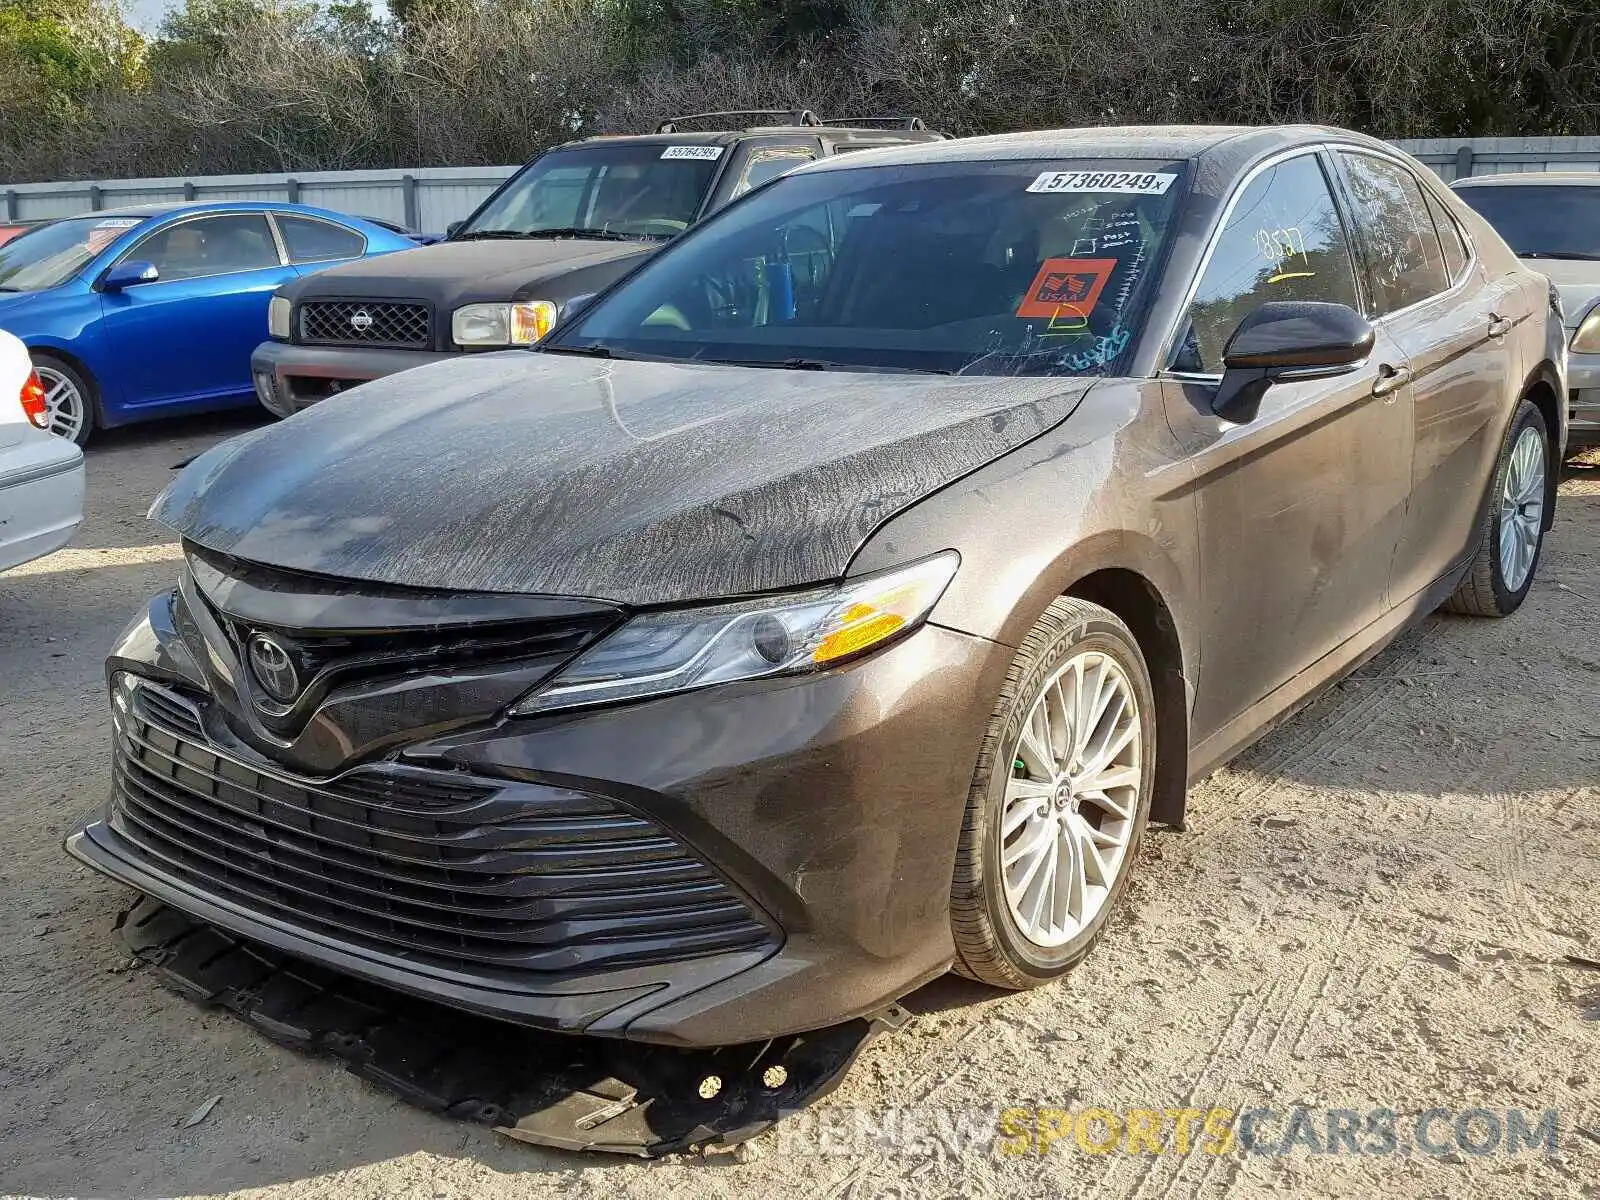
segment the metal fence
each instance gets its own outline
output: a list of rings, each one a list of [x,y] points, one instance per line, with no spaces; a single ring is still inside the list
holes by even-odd
[[[301,202],[358,215],[385,218],[425,232],[442,232],[449,223],[467,216],[496,186],[516,170],[516,166],[372,170],[0,185],[4,220],[36,220],[129,205],[190,200],[257,200]],[[1518,171],[1600,171],[1600,137],[1548,137],[1540,138],[1422,139],[1397,140],[1395,144],[1418,157],[1446,180],[1492,173]]]
[[[1496,137],[1472,139],[1398,139],[1394,144],[1421,160],[1447,181],[1477,175],[1518,172],[1573,171],[1600,172],[1600,137]]]
[[[443,232],[448,224],[469,214],[491,191],[518,168],[514,166],[317,172],[2,185],[0,217],[13,221],[39,220],[132,205],[189,201],[256,200],[298,202],[353,214],[388,219],[425,232]]]

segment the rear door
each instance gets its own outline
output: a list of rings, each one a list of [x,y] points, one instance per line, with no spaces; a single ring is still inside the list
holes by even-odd
[[[1529,316],[1514,288],[1485,276],[1449,211],[1405,163],[1377,153],[1342,149],[1336,155],[1355,217],[1370,287],[1369,315],[1393,337],[1405,354],[1411,378],[1400,396],[1413,424],[1411,482],[1404,523],[1392,570],[1390,589],[1395,603],[1405,603],[1451,569],[1466,553],[1498,450],[1514,378],[1512,328]]]
[[[1330,187],[1324,157],[1312,149],[1262,168],[1237,194],[1198,283],[1172,362],[1169,419],[1186,451],[1196,490],[1203,589],[1201,669],[1194,714],[1194,741],[1204,741],[1386,612],[1386,585],[1409,486],[1411,424],[1389,387],[1390,374],[1403,363],[1396,346],[1382,334],[1366,366],[1346,375],[1276,384],[1266,393],[1255,421],[1233,426],[1210,409],[1223,368],[1222,349],[1244,316],[1270,301],[1319,301],[1363,305],[1348,229]]]
[[[131,408],[181,402],[201,402],[254,394],[249,369],[250,352],[266,337],[267,306],[274,289],[298,273],[284,261],[264,212],[235,212],[186,219],[161,226],[134,244],[119,261],[151,261],[161,274],[157,281],[102,295],[102,339],[122,378],[124,403]]]

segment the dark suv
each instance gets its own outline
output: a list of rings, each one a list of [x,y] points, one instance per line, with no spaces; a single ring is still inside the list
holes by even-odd
[[[696,114],[663,122],[652,135],[594,137],[558,146],[536,158],[497,190],[441,243],[371,261],[355,262],[286,284],[272,299],[269,338],[251,356],[258,398],[269,410],[285,416],[351,386],[463,351],[533,345],[549,332],[568,305],[608,286],[677,234],[759,185],[803,163],[851,150],[943,139],[916,117],[820,119],[809,111],[755,110]],[[778,123],[745,128],[744,122],[762,117]]]

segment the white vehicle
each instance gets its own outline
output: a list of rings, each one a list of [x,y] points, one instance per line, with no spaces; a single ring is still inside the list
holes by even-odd
[[[66,544],[82,520],[85,476],[82,451],[69,440],[51,435],[45,427],[48,423],[46,395],[23,344],[12,335],[0,330],[0,572],[49,553]]]

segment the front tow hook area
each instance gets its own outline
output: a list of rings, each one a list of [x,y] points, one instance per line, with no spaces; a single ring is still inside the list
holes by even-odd
[[[828,1094],[841,1082],[862,1048],[879,1033],[903,1026],[910,1014],[896,1004],[873,1016],[773,1041],[708,1049],[684,1049],[539,1031],[469,1014],[358,980],[238,938],[148,897],[141,897],[118,921],[122,937],[133,955],[157,968],[168,986],[197,1003],[229,1012],[278,1042],[304,1052],[335,1057],[357,1075],[426,1110],[486,1125],[511,1138],[550,1147],[656,1157],[679,1152],[713,1153],[730,1149]]]

